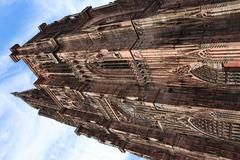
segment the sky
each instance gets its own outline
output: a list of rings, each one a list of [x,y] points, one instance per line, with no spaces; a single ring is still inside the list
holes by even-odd
[[[53,120],[38,116],[37,111],[33,109],[19,99],[11,95],[10,92],[21,91],[34,88],[33,84],[36,78],[30,70],[22,61],[15,63],[8,57],[10,53],[9,48],[17,43],[21,45],[35,35],[38,31],[38,26],[44,22],[50,23],[67,15],[79,12],[87,6],[91,6],[95,7],[101,5],[109,3],[111,0],[0,0],[0,160],[142,160],[142,159],[127,153],[123,154],[117,149],[101,144],[94,140],[81,136],[76,136],[74,132],[74,128],[64,125]]]

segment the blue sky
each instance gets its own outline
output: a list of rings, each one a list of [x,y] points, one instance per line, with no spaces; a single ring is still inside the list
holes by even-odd
[[[77,13],[87,6],[97,6],[109,3],[111,0],[0,0],[0,160],[100,160],[139,160],[141,159],[129,154],[123,154],[117,149],[100,144],[94,140],[81,136],[79,137],[74,134],[74,128],[67,126],[43,117],[39,117],[36,111],[28,106],[20,100],[9,94],[12,92],[17,91],[21,91],[33,88],[33,83],[36,79],[23,62],[21,62],[14,64],[9,57],[9,48],[16,43],[22,44],[32,37],[38,32],[37,26],[43,22],[51,23],[52,21],[57,20],[65,16],[65,15]]]

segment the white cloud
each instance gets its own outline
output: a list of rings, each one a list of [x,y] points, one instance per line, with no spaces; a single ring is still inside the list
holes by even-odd
[[[18,143],[19,145],[15,149],[14,155],[9,159],[19,160],[23,160],[27,159],[32,160],[43,160],[44,157],[48,150],[54,143],[57,140],[63,135],[65,135],[67,131],[66,127],[57,123],[44,118],[40,118],[33,123],[33,122],[26,123],[27,127],[22,130],[23,131],[21,132],[26,134],[21,136]],[[37,116],[36,114],[33,116]]]
[[[17,0],[0,0],[0,6],[10,5],[11,4]]]
[[[88,6],[96,7],[97,6],[108,4],[108,3],[114,1],[112,0],[80,0],[82,1],[76,0],[68,0],[67,2],[62,0],[40,0],[42,1],[37,0],[33,0],[34,3],[38,6],[42,7],[43,10],[46,11],[52,15],[62,16],[65,16],[69,14],[72,14],[80,12],[81,10]]]
[[[81,159],[88,160],[100,160],[98,159],[105,160],[113,160],[111,159],[117,160],[121,160],[126,159],[127,155],[126,154],[122,154],[118,149],[109,147],[110,146],[103,145],[96,141],[96,140],[85,138],[87,137],[82,137],[78,139],[77,138],[76,145],[73,150],[72,150],[67,154],[65,158],[67,158],[67,157],[72,160],[77,160]]]

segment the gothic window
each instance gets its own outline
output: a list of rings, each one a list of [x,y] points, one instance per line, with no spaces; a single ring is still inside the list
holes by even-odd
[[[127,102],[121,103],[120,101],[120,104],[118,104],[119,111],[126,117],[129,119],[143,123],[147,125],[154,125],[153,120],[152,122],[152,118],[153,116],[147,113],[145,113],[139,109],[138,108],[138,107],[140,108],[143,106],[136,106],[138,105]]]
[[[100,71],[103,70],[110,70],[125,69],[129,69],[130,67],[129,60],[123,59],[121,58],[121,54],[119,52],[115,51],[111,51],[111,52],[106,49],[101,49],[100,52],[94,55],[90,56],[87,60],[87,64],[89,68],[96,69]]]
[[[217,83],[218,77],[218,72],[217,70],[206,65],[204,65],[200,67],[192,70],[191,71],[192,74],[200,79],[204,80],[205,81],[213,83]]]
[[[129,65],[127,60],[105,60],[98,62],[94,62],[92,65],[95,67],[93,68],[104,69],[129,69]]]
[[[231,140],[238,141],[240,141],[240,124],[238,123],[224,122],[222,121],[212,120],[204,118],[190,118],[190,120],[189,121],[194,128],[207,135],[219,138]]]
[[[132,70],[131,64],[131,60],[126,59],[122,59],[120,53],[115,51],[116,52],[110,52],[107,50],[103,50],[98,53],[87,58],[86,62],[86,66],[90,71],[91,72],[99,77],[104,78],[108,77],[109,78],[116,79],[119,81],[125,80],[129,79],[132,80],[134,79],[134,74]]]
[[[239,78],[240,71],[240,67],[232,67],[224,64],[228,64],[230,63],[222,62],[210,62],[212,63],[203,62],[203,63],[201,66],[193,68],[191,71],[192,74],[198,78],[202,80],[207,82],[219,84],[236,85],[240,85],[240,76]]]

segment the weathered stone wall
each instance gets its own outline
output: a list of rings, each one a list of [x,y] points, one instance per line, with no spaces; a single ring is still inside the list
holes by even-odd
[[[153,159],[240,159],[239,151],[240,141],[240,103],[239,99],[240,69],[240,41],[239,37],[240,15],[240,0],[234,0],[149,0],[117,0],[116,2],[97,8],[88,7],[80,13],[68,16],[51,24],[43,24],[39,26],[40,32],[23,46],[16,45],[11,48],[11,58],[15,61],[24,60],[29,67],[39,78],[35,83],[36,89],[14,94],[38,110],[40,115],[57,120],[62,123],[76,127],[76,134],[94,138],[105,144],[117,147],[122,151],[129,151],[140,156]]]

